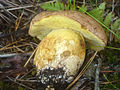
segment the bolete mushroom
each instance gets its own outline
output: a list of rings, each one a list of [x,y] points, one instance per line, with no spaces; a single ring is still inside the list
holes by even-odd
[[[37,66],[39,78],[43,84],[47,84],[48,85],[52,83],[54,84],[63,85],[72,81],[78,72],[79,69],[82,65],[84,61],[85,55],[85,41],[87,47],[92,49],[96,51],[99,51],[103,49],[107,43],[107,39],[104,30],[99,23],[98,23],[93,19],[87,15],[79,12],[77,11],[58,11],[54,12],[47,11],[43,12],[42,12],[34,17],[31,22],[30,26],[29,33],[31,36],[36,37],[41,40],[42,40],[39,45],[38,44],[36,55],[35,53],[34,64]]]

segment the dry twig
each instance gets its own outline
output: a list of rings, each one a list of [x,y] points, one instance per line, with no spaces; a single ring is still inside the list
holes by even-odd
[[[13,82],[17,84],[26,88],[30,90],[36,90],[23,84],[18,82],[7,76],[8,79]]]
[[[99,83],[100,83],[99,79],[100,69],[102,61],[100,57],[96,60],[98,60],[98,64],[96,69],[95,78],[95,83],[94,90],[100,90]]]

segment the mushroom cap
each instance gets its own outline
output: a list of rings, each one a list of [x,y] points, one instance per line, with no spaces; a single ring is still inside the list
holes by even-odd
[[[100,50],[104,49],[105,45],[106,47],[107,42],[107,38],[105,34],[104,30],[100,24],[92,18],[89,16],[85,14],[81,13],[77,11],[57,11],[53,12],[49,11],[44,11],[46,12],[42,12],[34,17],[31,22],[30,26],[29,33],[31,36],[39,38],[41,40],[50,32],[53,30],[61,29],[63,28],[68,29],[66,28],[73,30],[73,31],[81,33],[84,37],[87,44],[88,48],[92,48],[91,49],[99,51]]]
[[[45,84],[51,80],[61,81],[62,82],[57,82],[59,83],[67,81],[71,81],[71,77],[76,75],[79,69],[82,65],[84,61],[85,55],[85,47],[84,38],[79,34],[69,29],[60,29],[58,30],[54,30],[47,35],[41,42],[38,46],[37,49],[34,60],[34,63],[39,71],[40,71],[40,78],[44,84]],[[44,80],[45,77],[48,80]],[[53,84],[54,81],[52,81]],[[55,77],[52,77],[53,76]],[[54,78],[56,79],[53,79]]]

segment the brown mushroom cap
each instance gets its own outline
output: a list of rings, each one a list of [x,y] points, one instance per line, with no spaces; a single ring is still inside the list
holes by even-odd
[[[66,28],[71,29],[82,34],[84,37],[88,47],[98,51],[104,49],[105,45],[106,47],[107,42],[107,38],[105,34],[104,30],[100,24],[92,18],[85,14],[81,13],[77,11],[58,11],[54,12],[47,11],[43,12],[42,12],[34,17],[30,25],[29,34],[34,37],[36,37],[42,40],[48,33],[55,29],[58,30],[56,29]]]

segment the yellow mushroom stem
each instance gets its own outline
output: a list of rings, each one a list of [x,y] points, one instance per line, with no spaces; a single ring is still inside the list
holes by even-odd
[[[69,29],[56,29],[58,30],[54,30],[47,35],[41,42],[38,46],[35,56],[34,61],[35,66],[36,64],[37,69],[42,71],[50,69],[51,71],[47,73],[49,74],[54,68],[56,71],[60,69],[61,70],[65,73],[61,74],[62,72],[59,73],[60,74],[59,76],[57,72],[56,74],[53,75],[56,75],[56,78],[60,76],[61,75],[64,77],[64,80],[62,79],[64,81],[66,77],[68,77],[66,81],[74,80],[72,79],[75,77],[69,78],[69,76],[75,76],[78,72],[79,69],[82,65],[84,61],[85,55],[85,44],[84,39],[81,34],[79,34]],[[44,82],[44,80],[42,79],[43,81],[41,82]]]

